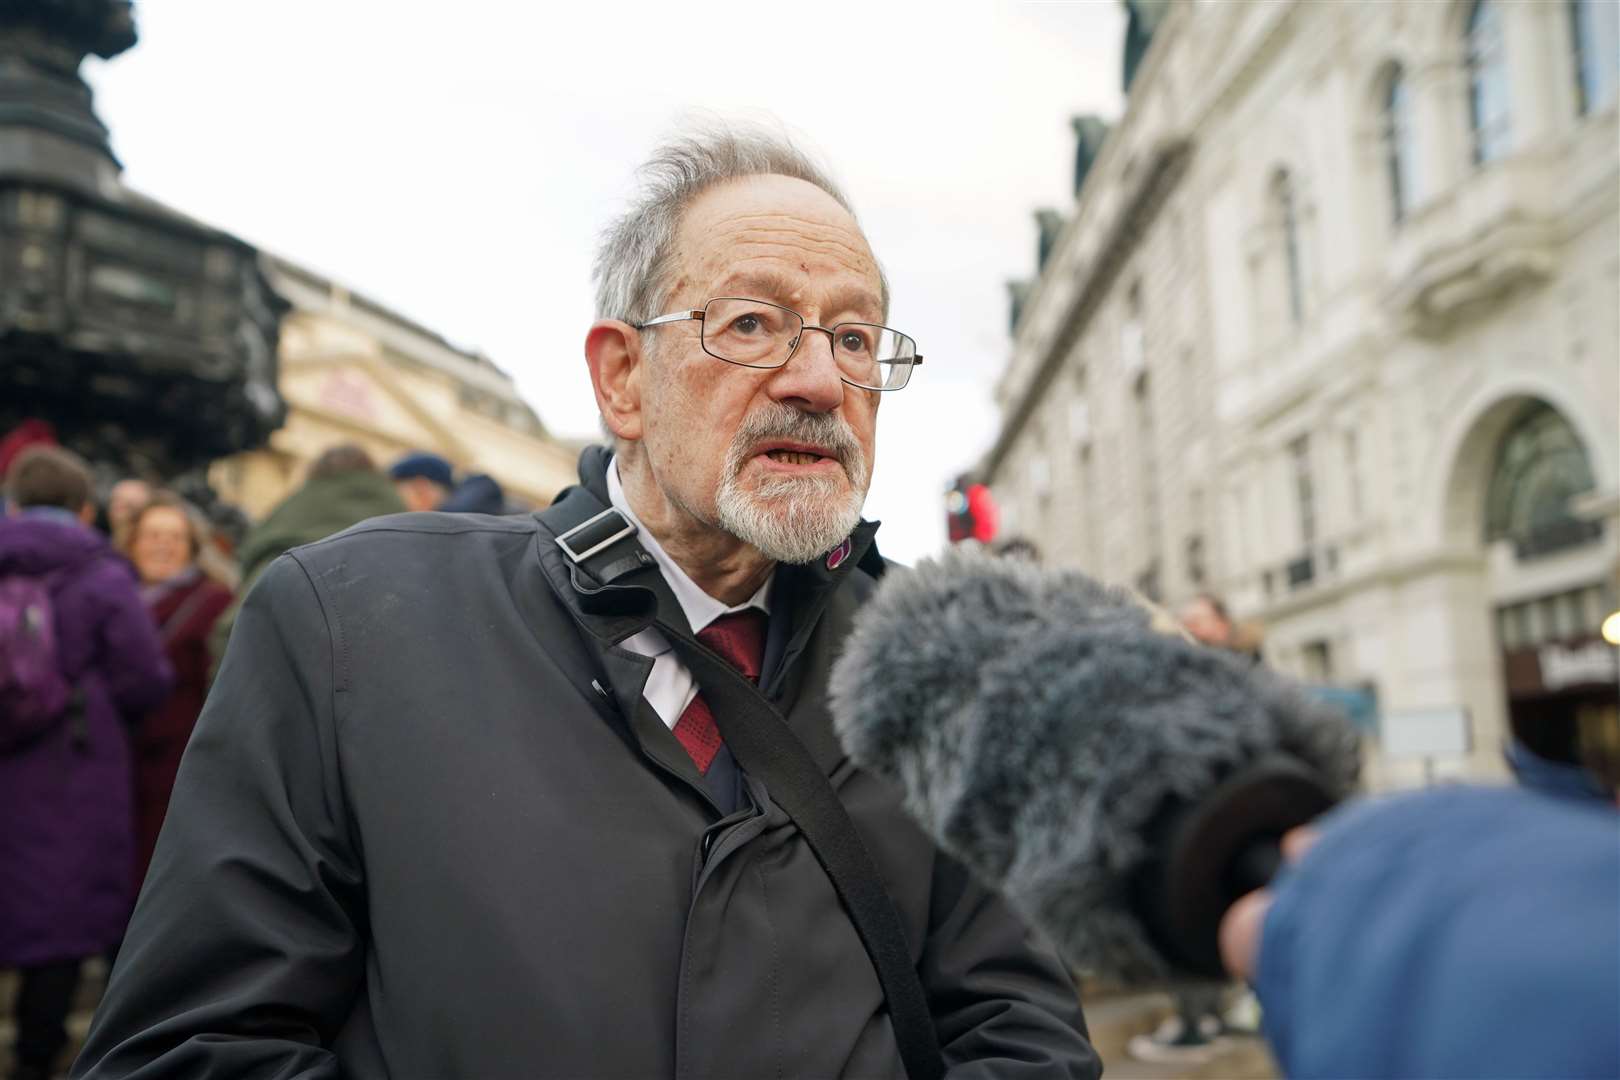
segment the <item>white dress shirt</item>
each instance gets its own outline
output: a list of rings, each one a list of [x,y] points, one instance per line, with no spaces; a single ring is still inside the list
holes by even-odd
[[[615,456],[608,464],[606,482],[610,503],[636,528],[640,543],[654,559],[680,606],[694,634],[724,615],[754,608],[769,612],[769,592],[774,572],[750,599],[739,605],[730,607],[703,591],[669,556],[636,516],[624,494]],[[665,724],[672,729],[699,690],[690,671],[676,655],[665,636],[653,626],[622,641],[621,646],[631,652],[653,658],[654,665],[643,695]]]

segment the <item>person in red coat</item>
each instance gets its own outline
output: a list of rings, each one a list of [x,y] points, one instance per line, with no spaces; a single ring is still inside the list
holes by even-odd
[[[198,561],[208,542],[205,525],[183,500],[169,492],[159,491],[133,516],[126,550],[141,580],[142,594],[175,672],[175,688],[161,705],[145,716],[135,729],[136,859],[134,869],[137,890],[144,879],[164,818],[180,761],[207,694],[211,664],[207,641],[216,621],[232,602],[232,589],[208,575]]]

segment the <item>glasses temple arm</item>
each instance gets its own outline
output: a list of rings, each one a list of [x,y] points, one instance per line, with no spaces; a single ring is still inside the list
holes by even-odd
[[[696,309],[683,312],[672,313],[656,317],[640,324],[633,324],[638,330],[660,325],[691,320],[703,321],[705,313],[703,309]]]

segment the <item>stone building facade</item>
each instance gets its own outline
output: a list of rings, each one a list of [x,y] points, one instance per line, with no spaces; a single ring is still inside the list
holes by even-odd
[[[978,471],[1001,502],[1005,530],[1032,537],[1052,561],[1133,585],[1174,605],[1206,589],[1265,627],[1267,661],[1314,682],[1374,692],[1386,747],[1435,741],[1438,768],[1493,772],[1508,727],[1566,724],[1581,709],[1615,707],[1616,653],[1597,636],[1620,573],[1620,133],[1616,110],[1617,6],[1607,0],[1429,0],[1376,4],[1176,2],[1152,5],[1151,40],[1132,70],[1127,109],[1094,156],[1061,223],[1043,220],[1039,278],[1016,289],[1013,352],[996,391],[1004,425]],[[1375,759],[1375,783],[1406,783],[1423,766],[1388,756]],[[1454,720],[1469,748],[1446,749]]]
[[[307,269],[283,259],[265,257],[265,270],[276,291],[292,304],[280,331],[280,391],[289,409],[284,424],[271,435],[267,448],[215,461],[208,476],[216,492],[258,519],[302,482],[307,465],[328,447],[349,441],[365,448],[382,467],[410,450],[427,450],[444,456],[461,471],[488,473],[500,482],[510,502],[545,507],[560,489],[574,482],[579,447],[554,438],[518,394],[510,377],[485,356],[455,347],[430,330]]]

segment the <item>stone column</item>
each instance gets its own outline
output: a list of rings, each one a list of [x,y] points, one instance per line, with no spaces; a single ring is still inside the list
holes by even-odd
[[[1570,27],[1565,3],[1504,3],[1501,10],[1513,112],[1513,146],[1516,152],[1530,150],[1556,140],[1569,126],[1575,112]]]
[[[1501,751],[1508,732],[1499,648],[1496,643],[1486,560],[1482,552],[1442,556],[1426,571],[1400,582],[1391,591],[1388,647],[1381,709],[1388,731],[1389,717],[1405,710],[1460,707],[1468,712],[1472,750],[1464,759],[1436,762],[1437,775],[1501,776],[1504,772]],[[1421,763],[1385,762],[1383,772],[1398,787],[1422,778]]]
[[[1424,59],[1408,71],[1413,98],[1414,148],[1417,158],[1417,189],[1414,212],[1433,199],[1450,191],[1460,182],[1470,168],[1468,92],[1461,41],[1454,41]]]

